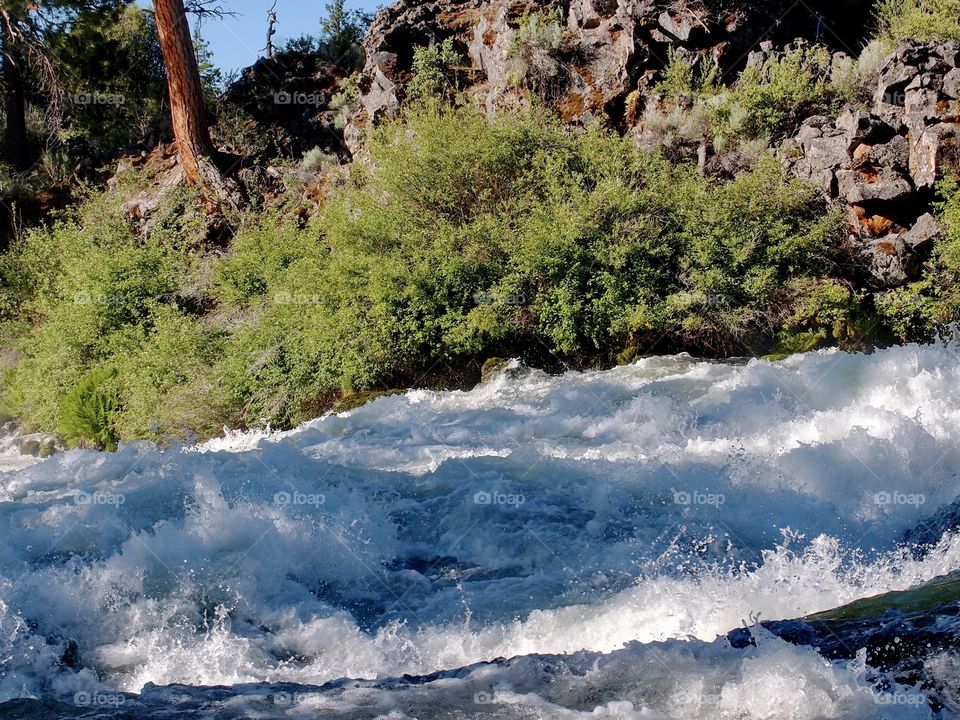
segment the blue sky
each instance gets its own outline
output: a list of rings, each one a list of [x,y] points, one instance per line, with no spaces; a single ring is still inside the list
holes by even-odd
[[[209,20],[203,24],[202,35],[210,44],[215,64],[224,71],[243,68],[254,63],[266,44],[266,17],[273,0],[230,0],[222,5],[238,13],[237,17],[220,20]],[[279,45],[285,39],[305,34],[316,34],[319,30],[320,19],[324,15],[325,0],[277,0],[278,27],[274,42]],[[346,0],[346,8],[372,11],[391,0]]]

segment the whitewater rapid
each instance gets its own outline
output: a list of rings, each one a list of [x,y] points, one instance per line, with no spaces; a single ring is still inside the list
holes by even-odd
[[[795,647],[755,627],[756,647],[737,650],[722,636],[746,622],[800,617],[866,596],[912,586],[960,568],[960,534],[946,532],[921,549],[903,544],[904,534],[960,495],[960,355],[952,348],[907,346],[860,356],[825,350],[776,362],[710,363],[683,356],[653,358],[607,371],[554,376],[512,365],[494,379],[468,392],[410,391],[305,424],[293,431],[232,433],[197,446],[124,445],[114,454],[76,450],[25,467],[0,467],[0,700],[27,698],[142,708],[180,703],[225,717],[313,717],[934,718],[917,687],[878,688],[863,660],[830,663],[811,648]],[[942,656],[930,671],[960,689],[960,657]],[[230,686],[221,695],[199,686]]]

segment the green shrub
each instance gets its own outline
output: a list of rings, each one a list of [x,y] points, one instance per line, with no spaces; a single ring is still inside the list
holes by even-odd
[[[692,101],[706,94],[715,94],[720,89],[716,87],[717,76],[716,67],[706,71],[702,66],[702,59],[692,63],[688,58],[678,52],[671,46],[668,52],[668,64],[664,70],[663,75],[655,90],[659,94],[667,101],[676,102],[685,99]]]
[[[70,426],[72,435],[107,445],[107,429],[115,439],[213,433],[220,423],[290,425],[332,406],[338,396],[412,385],[458,382],[485,358],[523,356],[533,361],[582,365],[612,362],[660,348],[724,355],[770,350],[775,341],[845,343],[861,304],[833,275],[832,255],[841,223],[810,186],[788,178],[780,163],[766,157],[733,182],[718,182],[598,126],[568,132],[556,117],[538,109],[486,118],[478,109],[425,100],[408,108],[405,117],[373,129],[367,143],[371,163],[354,165],[313,220],[302,224],[278,211],[241,225],[223,256],[195,241],[189,194],[172,195],[147,234],[139,235],[123,220],[116,192],[92,197],[75,218],[29,235],[0,270],[14,279],[11,307],[34,322],[16,343],[19,359],[4,390],[14,411],[39,430]],[[107,394],[86,412],[95,391]],[[100,418],[80,428],[77,416]]]
[[[771,337],[780,286],[790,277],[821,274],[839,223],[806,184],[787,180],[780,165],[771,159],[734,184],[714,183],[696,171],[639,151],[631,141],[597,128],[579,134],[565,132],[555,117],[536,112],[485,119],[478,111],[429,104],[409,109],[406,119],[381,126],[368,144],[373,170],[357,167],[349,184],[321,212],[316,223],[301,231],[268,220],[261,229],[243,232],[217,270],[217,297],[244,312],[247,320],[230,341],[222,369],[232,400],[245,406],[247,421],[296,422],[337,393],[409,385],[439,367],[458,366],[473,359],[542,347],[571,362],[580,357],[613,358],[626,347],[647,347],[663,336],[676,347],[725,352],[753,333]]]
[[[887,37],[873,38],[863,49],[857,59],[846,57],[833,62],[829,83],[829,90],[836,100],[868,109],[872,104],[878,81],[882,63],[893,50],[893,44]]]
[[[441,43],[415,49],[411,67],[412,77],[406,88],[407,96],[413,99],[452,98],[459,89],[458,77],[456,68],[464,62],[462,55],[455,49],[452,38],[448,38]]]
[[[718,114],[719,134],[727,139],[743,135],[754,137],[774,136],[787,131],[804,117],[830,108],[834,100],[826,73],[829,57],[827,51],[821,46],[799,48],[770,61],[762,67],[751,66],[744,70],[730,94],[728,103],[720,108]]]
[[[895,40],[913,39],[922,41],[960,39],[960,0],[880,0],[876,13],[881,34]]]
[[[117,397],[115,389],[111,387],[116,373],[111,368],[100,368],[87,374],[64,398],[61,413],[60,431],[68,441],[87,443],[98,449],[115,450],[117,446],[117,437],[114,427],[113,416],[117,407]]]
[[[800,352],[820,346],[833,345],[849,350],[860,350],[878,341],[880,331],[876,317],[866,308],[864,294],[856,291],[848,282],[835,279],[803,279],[791,281],[788,286],[788,291],[792,298],[790,313],[784,320],[777,350],[781,352]]]
[[[360,106],[359,73],[354,73],[341,83],[339,91],[332,96],[329,106],[331,110],[335,112],[334,124],[336,128],[341,130],[345,128],[350,119]]]
[[[562,45],[563,32],[561,24],[561,11],[556,8],[544,12],[536,11],[524,14],[520,19],[517,28],[513,31],[508,52],[512,59],[511,80],[516,85],[540,92],[546,90],[561,75],[562,65],[558,58]]]
[[[747,156],[755,155],[751,146],[758,142],[769,144],[770,140],[788,134],[805,118],[816,113],[835,114],[845,102],[862,104],[868,101],[875,85],[879,50],[887,45],[879,42],[868,47],[860,60],[838,58],[831,66],[831,55],[822,46],[800,46],[773,58],[761,65],[749,65],[732,86],[719,85],[716,69],[703,67],[703,59],[693,60],[671,49],[669,61],[655,90],[664,102],[648,106],[644,119],[647,143],[651,147],[661,146],[677,158],[689,157],[691,148],[712,149],[719,153],[744,150]]]
[[[935,241],[933,253],[924,277],[904,287],[878,294],[877,303],[879,313],[900,341],[925,341],[938,334],[950,334],[952,325],[960,318],[960,182],[948,175],[938,185],[938,193],[942,199],[937,206],[941,231]]]
[[[300,163],[300,167],[305,170],[316,172],[321,170],[325,167],[338,164],[336,157],[323,151],[321,147],[314,147],[305,153]]]
[[[191,243],[193,217],[184,208],[185,196],[174,192],[155,216],[152,233],[138,237],[123,217],[116,192],[93,196],[75,217],[29,233],[6,260],[17,280],[19,311],[33,322],[10,338],[20,358],[4,389],[7,402],[28,427],[51,431],[74,425],[77,436],[103,443],[106,436],[81,433],[76,405],[64,401],[79,387],[89,387],[90,377],[106,382],[100,373],[111,373],[110,429],[120,438],[144,436],[153,424],[146,413],[163,413],[163,397],[176,384],[150,374],[154,365],[165,365],[199,377],[198,359],[205,356],[188,331],[199,326],[188,321],[189,316],[202,311],[205,293],[200,252]],[[178,421],[163,431],[181,435],[184,427]],[[157,394],[141,402],[151,382],[157,387]],[[197,392],[197,402],[207,403],[205,396]]]

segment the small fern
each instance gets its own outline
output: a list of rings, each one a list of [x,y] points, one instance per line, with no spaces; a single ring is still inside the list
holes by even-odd
[[[113,415],[117,408],[117,395],[109,386],[116,373],[113,368],[96,369],[88,374],[65,397],[62,404],[60,430],[66,439],[79,444],[87,443],[99,449],[111,451],[117,450],[117,439],[113,426]]]

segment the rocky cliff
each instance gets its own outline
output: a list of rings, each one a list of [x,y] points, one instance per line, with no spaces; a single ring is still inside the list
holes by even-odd
[[[469,94],[481,97],[490,110],[524,102],[524,87],[515,81],[516,69],[510,50],[513,34],[525,14],[553,8],[559,11],[564,33],[556,56],[564,81],[553,85],[545,99],[570,123],[601,117],[620,123],[627,96],[634,90],[644,90],[666,63],[671,49],[687,54],[708,56],[725,73],[744,65],[750,52],[763,40],[781,44],[797,36],[809,37],[839,48],[856,47],[867,29],[863,19],[868,16],[871,3],[860,0],[802,3],[771,0],[750,3],[716,0],[573,0],[560,6],[529,0],[402,0],[379,13],[364,43],[367,58],[361,81],[363,109],[359,124],[395,114],[404,96],[404,87],[410,76],[414,48],[453,38],[470,62]]]
[[[821,115],[808,118],[794,137],[786,139],[780,147],[781,155],[797,175],[818,184],[826,195],[847,208],[852,246],[865,260],[871,281],[881,287],[896,287],[916,277],[939,229],[930,211],[934,186],[944,168],[960,168],[960,43],[952,42],[938,45],[903,43],[883,62],[872,105],[867,110],[847,108],[835,121]]]
[[[849,0],[830,3],[734,2],[727,0],[572,0],[559,8],[530,0],[402,0],[379,13],[365,40],[366,62],[360,77],[360,109],[346,129],[346,141],[353,151],[361,146],[364,129],[397,114],[407,95],[415,48],[451,40],[465,61],[459,71],[463,92],[492,113],[538,102],[553,108],[571,127],[599,120],[619,130],[643,136],[643,106],[658,102],[653,91],[672,54],[713,68],[721,81],[730,84],[745,65],[763,66],[789,42],[824,44],[837,62],[856,55],[868,32],[871,3]],[[931,213],[935,182],[946,164],[960,167],[960,43],[929,44],[903,43],[881,63],[872,101],[847,108],[836,117],[811,116],[785,138],[773,138],[775,150],[796,175],[817,184],[832,201],[843,206],[849,219],[849,245],[866,283],[879,289],[899,286],[917,277],[939,229]],[[521,78],[514,38],[525,17],[552,7],[563,31],[553,50],[551,76],[537,83]]]

